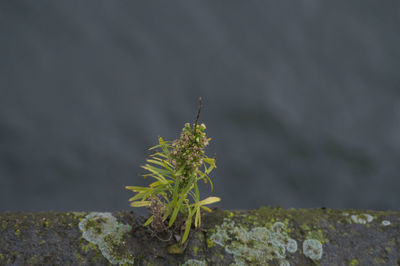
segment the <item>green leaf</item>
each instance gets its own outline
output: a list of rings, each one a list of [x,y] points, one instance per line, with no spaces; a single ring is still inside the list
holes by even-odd
[[[173,173],[173,167],[174,169],[173,165],[168,162],[164,160],[163,163],[163,164],[165,168],[166,169],[171,172],[172,175]]]
[[[211,180],[205,171],[204,173],[200,171],[199,172],[199,178],[197,179],[203,179],[206,184],[208,179],[209,183],[210,181],[211,191],[213,191],[213,184]],[[207,171],[207,167],[205,166],[204,166],[206,171]]]
[[[159,143],[161,144],[160,146],[162,149],[164,153],[164,154],[168,154],[168,147],[171,148],[173,147],[170,145],[166,145],[166,143],[170,143],[170,141],[165,141],[161,138],[163,137],[159,137]]]
[[[172,194],[172,199],[173,205],[175,205],[178,199],[178,192],[180,184],[180,178],[177,178],[175,182]]]
[[[165,163],[164,165],[163,160],[161,161],[159,161],[151,159],[147,159],[146,161],[150,163],[159,165],[160,166],[165,168]],[[169,171],[168,172],[169,174]]]
[[[149,156],[151,157],[150,158],[161,162],[162,161],[166,159],[160,158],[157,156],[153,154]],[[146,161],[148,160],[147,158]]]
[[[155,146],[154,146],[148,149],[149,150],[151,150],[162,147],[164,144],[160,144]]]
[[[213,211],[209,208],[205,206],[200,206],[201,208],[209,212],[211,212]]]
[[[129,199],[129,201],[135,201],[135,200],[143,198],[145,195],[144,193],[139,193]]]
[[[170,141],[166,141],[168,142],[164,142],[158,145],[152,147],[147,150],[153,150],[157,148],[162,148],[164,152],[164,149],[168,148],[172,148],[172,146],[167,144],[168,143],[170,143]]]
[[[163,140],[163,139],[160,135],[158,138],[159,144],[162,144],[171,143],[171,141],[167,141]]]
[[[206,157],[208,158],[202,158],[204,159],[202,160],[210,165],[215,165],[215,159],[211,158]]]
[[[171,216],[169,223],[169,227],[171,227],[177,216],[179,212],[180,210],[181,212],[181,208],[183,201],[183,200],[187,198],[187,195],[191,188],[193,184],[189,183],[187,186],[180,195],[179,201],[178,201],[176,206],[174,206],[174,210]]]
[[[141,167],[149,171],[162,176],[167,176],[171,175],[171,172],[167,170],[163,169],[147,164]]]
[[[168,184],[167,180],[165,179],[163,179],[165,178],[161,176],[156,174],[147,174],[142,176],[146,177],[149,176],[150,176],[161,182],[163,184]]]
[[[198,200],[196,201],[196,196],[194,192],[193,191],[189,191],[189,193],[194,201],[196,202],[198,202]]]
[[[188,218],[186,221],[186,224],[184,234],[182,238],[181,243],[183,244],[186,240],[188,238],[191,227],[192,219],[192,214],[190,208],[188,208],[188,213],[189,211]]]
[[[200,209],[198,206],[196,209],[195,222],[195,226],[196,228],[201,225],[201,216]]]
[[[206,169],[205,173],[208,174],[216,167],[213,165],[212,165],[207,169]]]
[[[198,187],[197,182],[194,183],[195,193],[195,199],[194,197],[195,202],[198,202],[200,198],[200,195]]]
[[[219,197],[209,197],[199,202],[200,205],[206,205],[218,202],[221,200]]]
[[[165,154],[158,152],[155,153],[151,155],[153,157],[158,156],[166,158],[166,159],[170,157],[169,156]]]
[[[164,213],[162,220],[164,221],[168,218],[172,211],[171,205],[167,205],[164,210],[165,210]]]
[[[153,221],[154,215],[151,215],[151,217],[149,217],[143,225],[143,226],[147,226],[148,225]]]
[[[149,187],[152,188],[162,185],[166,185],[167,182],[169,184],[173,183],[173,181],[171,180],[167,180],[166,183],[165,183],[158,181],[156,181],[150,184]]]
[[[184,165],[179,169],[178,170],[175,174],[176,178],[180,178],[179,177],[182,173],[185,167],[185,165]]]
[[[129,205],[132,207],[142,207],[149,206],[150,202],[151,201],[135,201],[137,202],[133,202]]]
[[[153,174],[147,174],[142,176],[149,176],[149,175],[155,178],[165,184],[168,183],[166,179],[166,178],[170,177],[167,175],[163,175],[165,174],[160,173],[162,169],[161,169],[154,167],[151,166],[147,164],[147,165],[141,167],[151,172]]]
[[[176,219],[177,216],[181,208],[182,203],[186,196],[186,194],[185,194],[183,195],[182,195],[177,203],[177,204],[174,208],[173,212],[169,221],[169,227],[171,227]]]
[[[173,172],[173,165],[171,164],[166,160],[161,158],[153,157],[152,158],[154,159],[148,159],[145,161],[159,165],[163,167],[170,172],[171,175]]]
[[[209,182],[211,187],[211,191],[213,191],[213,183],[207,174],[205,174],[205,176]]]
[[[163,184],[165,184],[159,181],[156,181],[152,183],[148,186],[151,188],[157,187],[158,186]]]
[[[125,188],[134,192],[138,192],[147,191],[150,189],[148,187],[132,186],[126,186]]]

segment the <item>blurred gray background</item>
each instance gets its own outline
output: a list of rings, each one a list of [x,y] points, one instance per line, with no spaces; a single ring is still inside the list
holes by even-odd
[[[0,1],[0,211],[85,210],[109,210],[130,209],[128,199],[133,193],[125,190],[124,185],[145,185],[151,182],[140,177],[145,173],[140,167],[159,136],[169,139],[177,138],[185,122],[194,122],[199,96],[203,96],[204,104],[200,120],[206,124],[208,135],[213,138],[207,152],[211,156],[216,152],[218,169],[211,174],[216,189],[211,193],[207,187],[202,187],[202,196],[215,195],[222,197],[219,207],[232,209],[257,208],[264,205],[279,205],[283,207],[311,207],[389,209],[399,210],[400,188],[400,1],[187,1]]]

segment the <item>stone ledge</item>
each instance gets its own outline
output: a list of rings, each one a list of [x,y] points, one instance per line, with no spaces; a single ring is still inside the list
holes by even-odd
[[[110,213],[104,212],[44,212],[40,213],[8,212],[0,213],[0,265],[170,265],[339,265],[398,265],[400,261],[400,212],[386,211],[311,209],[287,209],[264,207],[258,210],[238,211],[217,210],[204,216],[202,227],[192,231],[188,240],[184,246],[179,245],[174,237],[163,235],[156,236],[147,228],[140,226],[146,219],[126,211]]]

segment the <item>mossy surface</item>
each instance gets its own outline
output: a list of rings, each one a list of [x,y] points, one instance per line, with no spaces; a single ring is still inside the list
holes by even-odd
[[[110,213],[92,212],[86,216],[83,220],[80,221],[79,226],[84,238],[92,244],[97,245],[104,257],[113,265],[120,264],[133,265],[134,261],[134,255],[129,250],[126,245],[126,243],[123,239],[126,234],[132,230],[132,226],[118,222],[116,218]]]
[[[297,250],[297,241],[289,237],[286,223],[278,221],[274,222],[271,227],[259,227],[259,226],[248,229],[240,225],[235,225],[235,222],[229,218],[225,218],[222,225],[216,225],[216,231],[210,238],[214,243],[224,248],[226,252],[233,255],[236,265],[246,265],[250,264],[257,265],[267,265],[269,261],[277,260],[281,264],[286,264],[286,252],[295,253]]]
[[[264,265],[268,264],[273,265],[349,265],[351,261],[359,263],[359,265],[371,265],[371,261],[385,261],[386,265],[396,265],[400,260],[400,250],[399,213],[388,211],[384,212],[374,211],[352,210],[347,211],[324,209],[288,209],[264,207],[258,210],[246,211],[224,211],[209,218],[209,225],[206,237],[206,245],[208,249],[213,251],[212,261],[219,263],[229,260],[232,265]],[[283,224],[282,228],[286,235],[297,242],[298,248],[296,252],[287,252],[291,248],[286,245],[285,255],[276,251],[271,243],[283,244],[282,237],[280,243],[270,235],[275,223]],[[245,238],[254,237],[254,231],[264,232],[267,237],[261,241],[267,244],[260,247]],[[267,255],[271,251],[275,252]]]
[[[397,265],[400,260],[400,212],[383,212],[359,210],[299,209],[286,209],[265,207],[257,210],[245,211],[218,211],[205,215],[201,228],[197,230],[193,229],[186,244],[180,247],[173,234],[169,240],[169,234],[157,235],[148,228],[142,227],[145,217],[136,217],[132,212],[121,212],[91,217],[99,218],[89,221],[87,212],[73,213],[58,213],[54,212],[34,213],[0,213],[0,265],[109,265],[113,263],[129,263],[125,261],[111,260],[104,255],[104,251],[133,256],[135,265],[239,265],[316,265]],[[79,225],[85,228],[91,242],[84,237]],[[100,241],[94,239],[96,232],[101,234]],[[108,247],[102,246],[102,241],[110,243]],[[178,251],[170,253],[172,245]],[[104,232],[114,232],[118,237]],[[274,244],[278,249],[273,249]]]
[[[81,235],[78,227],[79,219],[83,217],[86,213],[77,214],[72,212],[65,213],[49,212],[44,212],[40,213],[0,213],[0,224],[2,225],[0,233],[0,254],[4,254],[0,258],[0,265],[47,265],[51,264],[60,265],[82,265],[94,261],[98,258],[99,265],[108,265],[107,261],[98,250],[86,249],[81,250]]]

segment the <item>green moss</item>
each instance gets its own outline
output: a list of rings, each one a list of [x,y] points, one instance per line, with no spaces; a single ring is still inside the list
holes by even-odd
[[[3,222],[2,220],[1,226],[2,230],[3,230],[7,229],[8,223],[5,219]]]
[[[104,213],[92,212],[82,219],[79,225],[79,227],[83,234],[83,238],[90,242],[92,245],[88,244],[80,247],[86,252],[90,249],[98,247],[104,257],[112,264],[125,264],[130,265],[134,263],[134,256],[130,254],[125,242],[123,240],[123,235],[132,230],[131,226],[119,223],[111,213]]]
[[[0,255],[0,261],[3,260],[5,260],[5,254],[4,256],[1,252]]]
[[[80,246],[82,251],[86,253],[87,253],[91,250],[98,250],[98,247],[94,244],[90,242],[88,244],[84,244],[82,241]]]
[[[299,227],[304,231],[310,231],[311,229],[307,224],[303,224]]]
[[[375,259],[374,257],[374,261],[375,265],[383,265],[387,264],[387,263],[386,259],[380,257],[376,257]]]
[[[79,222],[82,221],[87,214],[86,212],[71,212],[67,214],[70,215],[74,217],[74,219],[78,220]]]
[[[208,238],[206,240],[207,247],[210,248],[215,246],[214,241],[212,239]]]
[[[169,254],[182,254],[184,250],[183,246],[182,246],[178,244],[174,244],[169,246],[168,246],[167,250]]]
[[[80,259],[82,259],[80,254],[79,254],[77,251],[74,255],[77,260],[80,261],[82,260]]]
[[[316,230],[307,232],[306,240],[307,239],[315,239],[322,243],[323,244],[328,241],[324,238],[322,231],[322,230],[318,229],[320,230]]]
[[[18,237],[19,237],[21,233],[20,229],[16,229],[15,231],[15,235]]]
[[[336,231],[336,228],[331,224],[328,225],[328,226],[332,231]]]
[[[355,266],[359,265],[359,261],[356,259],[354,259],[350,261],[349,266]]]
[[[37,265],[39,261],[39,257],[36,255],[32,256],[29,260],[28,258],[27,262],[30,266],[31,265]]]
[[[193,249],[194,256],[195,254],[196,256],[199,250],[199,247],[198,246],[194,246]]]

